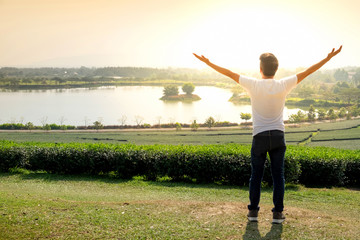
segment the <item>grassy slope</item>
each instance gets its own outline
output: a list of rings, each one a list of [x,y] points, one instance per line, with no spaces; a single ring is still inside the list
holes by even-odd
[[[286,190],[285,202],[287,219],[283,225],[271,225],[271,203],[272,193],[271,189],[264,189],[261,202],[260,220],[258,224],[249,224],[246,218],[248,198],[248,189],[228,186],[203,185],[163,182],[146,182],[139,180],[124,181],[112,179],[64,176],[35,173],[30,174],[0,174],[0,233],[0,239],[42,239],[46,238],[71,239],[233,239],[280,239],[312,239],[355,239],[359,234],[360,195],[357,190],[339,189],[312,189],[299,186],[292,186]]]

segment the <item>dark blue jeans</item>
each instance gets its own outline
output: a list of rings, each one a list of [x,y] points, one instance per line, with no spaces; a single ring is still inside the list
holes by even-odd
[[[285,183],[284,172],[284,159],[286,148],[284,132],[277,130],[272,130],[259,133],[253,137],[251,152],[251,173],[249,195],[250,201],[250,205],[247,206],[249,210],[259,209],[261,185],[267,153],[269,153],[271,164],[271,170],[273,182],[273,199],[274,207],[272,211],[282,212],[284,208],[283,202],[284,200],[284,187]]]

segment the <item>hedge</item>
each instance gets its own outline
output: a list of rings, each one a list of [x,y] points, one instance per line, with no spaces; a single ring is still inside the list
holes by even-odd
[[[182,180],[189,179],[198,182],[218,182],[223,184],[248,185],[251,167],[250,160],[250,146],[234,144],[218,145],[203,145],[199,146],[187,145],[137,145],[125,144],[121,145],[109,144],[69,143],[18,143],[7,141],[0,141],[0,171],[6,172],[13,168],[23,168],[35,171],[42,170],[50,173],[67,174],[89,174],[94,175],[110,173],[120,178],[131,178],[135,176],[143,176],[147,179],[152,180],[166,176],[174,180]],[[360,180],[360,151],[341,150],[321,147],[307,147],[289,146],[285,158],[285,177],[287,182],[293,182],[307,185],[328,186],[359,186]],[[270,185],[272,183],[269,160],[267,161],[263,180]]]

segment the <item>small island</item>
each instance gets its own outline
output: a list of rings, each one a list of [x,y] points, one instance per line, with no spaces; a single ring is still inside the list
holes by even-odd
[[[192,94],[195,89],[195,88],[194,84],[190,83],[185,83],[182,87],[182,89],[185,94],[179,94],[178,86],[170,85],[164,87],[163,94],[164,94],[163,97],[160,98],[160,100],[169,101],[197,101],[202,99],[197,95],[196,94]]]

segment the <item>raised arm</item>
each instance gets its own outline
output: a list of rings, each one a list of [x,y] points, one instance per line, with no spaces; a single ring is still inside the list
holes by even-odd
[[[313,65],[307,69],[302,72],[298,73],[297,76],[298,82],[296,83],[299,83],[308,76],[316,71],[320,68],[326,63],[333,57],[338,54],[341,50],[342,48],[342,44],[335,52],[335,48],[333,48],[331,52],[328,55],[328,56],[319,62]]]
[[[232,79],[238,83],[239,83],[239,74],[233,72],[225,68],[223,68],[212,63],[206,58],[202,55],[200,56],[194,53],[193,53],[195,57],[199,59],[199,60],[203,62],[218,72]]]

